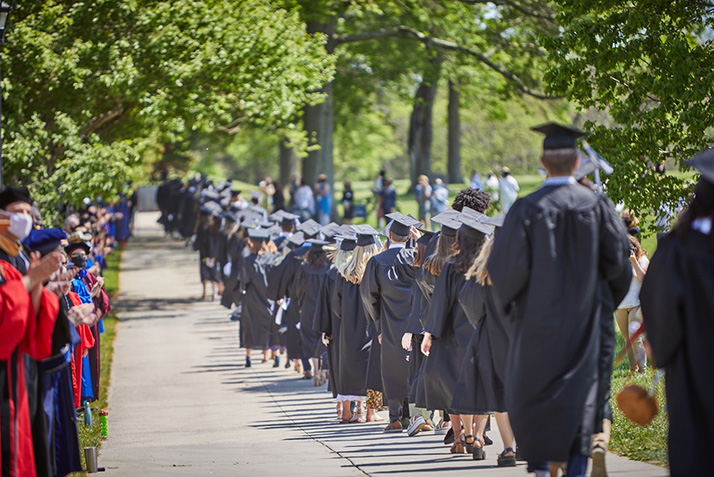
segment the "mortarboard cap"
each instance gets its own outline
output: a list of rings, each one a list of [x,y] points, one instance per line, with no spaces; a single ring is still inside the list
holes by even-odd
[[[494,226],[488,224],[483,221],[469,215],[465,215],[461,217],[462,224],[459,230],[461,234],[463,234],[470,238],[478,240],[484,236],[492,234],[494,230]]]
[[[503,226],[505,220],[506,214],[500,213],[495,216],[491,217],[486,216],[482,221],[487,224],[499,228]]]
[[[340,250],[345,251],[351,251],[355,249],[357,245],[357,236],[345,236],[341,237],[340,246],[339,245]]]
[[[357,246],[367,246],[380,243],[379,238],[380,232],[375,229],[370,225],[366,224],[352,226],[357,235]]]
[[[313,238],[319,234],[320,230],[320,225],[312,219],[309,219],[300,225],[299,230],[303,232],[307,238]]]
[[[268,229],[258,228],[248,228],[248,235],[251,240],[255,240],[268,241],[270,238],[270,232]]]
[[[304,235],[303,232],[297,232],[295,233],[294,233],[289,237],[286,240],[289,246],[292,246],[296,248],[301,246],[305,241]]]
[[[67,234],[59,228],[51,228],[47,229],[33,229],[23,243],[25,247],[32,251],[37,251],[44,255],[58,248],[63,240],[67,239]]]
[[[708,149],[710,150],[703,151],[697,154],[693,157],[684,163],[694,168],[700,172],[703,178],[712,183],[714,183],[714,149]]]
[[[448,209],[443,212],[431,218],[432,221],[442,226],[441,232],[447,236],[455,236],[457,231],[461,227],[461,222],[460,218],[461,214],[457,211],[452,209]]]
[[[405,215],[399,212],[393,212],[385,216],[393,221],[388,230],[397,235],[401,236],[405,236],[409,235],[412,226],[420,224],[420,221],[409,215]]]
[[[330,223],[321,227],[320,226],[320,231],[325,238],[332,241],[339,230],[339,225],[333,222]]]
[[[588,133],[576,128],[562,125],[552,122],[531,128],[531,130],[541,133],[545,135],[543,146],[544,150],[552,149],[575,148],[577,139],[588,135]]]
[[[5,209],[10,204],[17,202],[24,202],[29,204],[33,204],[30,193],[27,188],[10,186],[5,186],[0,189],[0,209]]]
[[[298,222],[299,216],[288,212],[282,211],[282,217],[280,223],[283,226],[288,227],[293,226],[297,226]]]
[[[330,244],[329,242],[321,240],[314,239],[310,239],[306,241],[306,242],[310,244],[310,250],[313,251],[322,251],[324,247]]]
[[[221,197],[217,191],[210,189],[206,189],[201,193],[201,197],[205,202],[212,201],[216,201],[216,202],[220,201]]]
[[[427,229],[418,229],[424,234],[417,240],[417,244],[423,245],[427,245],[431,239],[432,239],[435,234],[435,232]]]

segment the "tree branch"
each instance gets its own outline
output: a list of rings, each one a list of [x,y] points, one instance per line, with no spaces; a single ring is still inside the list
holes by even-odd
[[[537,5],[529,4],[526,6],[516,1],[510,0],[457,0],[462,3],[471,5],[482,4],[489,4],[489,3],[500,6],[510,7],[528,16],[553,22],[557,21],[555,15],[531,10]]]
[[[448,40],[432,37],[411,28],[404,26],[400,26],[393,29],[382,29],[346,35],[334,35],[333,38],[336,45],[390,37],[407,39],[420,41],[428,47],[432,47],[447,51],[456,51],[471,56],[499,74],[515,85],[518,90],[527,95],[540,99],[555,99],[563,96],[550,96],[531,89],[517,76],[498,65],[487,56],[481,53]]]

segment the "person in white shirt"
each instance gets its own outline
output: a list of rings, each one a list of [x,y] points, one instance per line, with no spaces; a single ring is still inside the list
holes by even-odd
[[[616,322],[624,339],[628,342],[630,336],[638,329],[642,322],[642,314],[640,309],[639,292],[647,269],[650,262],[636,237],[629,235],[631,251],[630,258],[633,275],[628,293],[619,305],[615,312]],[[631,371],[636,372],[643,372],[646,368],[646,356],[644,346],[644,339],[642,334],[628,351],[628,355]]]
[[[519,185],[515,178],[512,176],[508,167],[503,167],[502,172],[502,177],[499,183],[499,189],[500,203],[504,213],[508,213],[509,210],[518,197],[518,193],[520,189]]]

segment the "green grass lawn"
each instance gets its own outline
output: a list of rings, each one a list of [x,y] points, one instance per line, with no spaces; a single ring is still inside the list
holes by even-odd
[[[610,450],[620,455],[636,460],[650,463],[661,466],[668,466],[668,448],[667,444],[668,424],[668,416],[666,410],[666,401],[664,379],[659,384],[655,393],[661,411],[648,426],[643,427],[629,421],[618,409],[615,401],[617,393],[626,385],[631,383],[638,384],[651,391],[656,371],[650,368],[643,374],[630,376],[629,365],[626,357],[613,371],[611,404],[613,409],[614,424],[613,424],[610,445]],[[626,345],[624,340],[618,330],[617,337],[616,357]]]
[[[103,319],[105,330],[101,337],[101,362],[100,399],[90,404],[92,409],[93,423],[91,427],[85,425],[83,418],[78,420],[80,447],[100,447],[104,438],[101,434],[99,412],[108,407],[107,400],[107,395],[110,382],[110,377],[113,358],[114,342],[118,320],[112,311],[108,316]],[[117,245],[113,252],[107,256],[107,267],[104,271],[105,283],[105,288],[110,296],[112,303],[116,303],[116,297],[119,290],[119,272],[123,245]],[[111,416],[109,416],[109,427],[111,433]],[[74,475],[84,475],[84,473],[71,474]],[[85,465],[83,452],[82,460]]]

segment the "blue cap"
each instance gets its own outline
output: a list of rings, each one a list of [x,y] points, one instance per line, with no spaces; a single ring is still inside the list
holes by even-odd
[[[44,255],[56,249],[61,245],[61,241],[67,239],[67,234],[59,228],[50,228],[48,229],[33,229],[23,243],[25,247],[32,251],[37,251]]]

